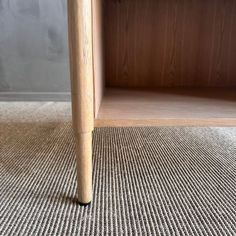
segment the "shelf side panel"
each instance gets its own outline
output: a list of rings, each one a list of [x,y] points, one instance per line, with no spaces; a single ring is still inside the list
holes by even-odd
[[[104,78],[103,65],[104,61],[103,56],[103,0],[93,0],[93,50],[94,72],[94,95],[95,117],[97,116],[101,103],[103,95],[104,89]]]

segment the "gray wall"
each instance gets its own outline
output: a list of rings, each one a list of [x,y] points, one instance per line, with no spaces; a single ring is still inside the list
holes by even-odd
[[[35,99],[48,97],[63,98],[69,94],[70,85],[69,80],[68,49],[67,30],[67,11],[66,0],[0,0],[0,98],[9,97],[35,98]]]

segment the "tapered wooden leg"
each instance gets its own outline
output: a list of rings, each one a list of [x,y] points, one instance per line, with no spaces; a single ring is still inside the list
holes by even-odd
[[[73,128],[76,142],[77,178],[77,182],[78,186],[77,195],[79,203],[84,204],[88,204],[92,199],[92,133],[94,126],[94,105],[93,82],[93,66],[92,43],[92,5],[91,0],[68,0],[68,13],[70,60],[71,89],[72,97],[72,108]]]
[[[77,193],[78,201],[82,204],[86,204],[91,202],[92,198],[92,132],[87,132],[89,133],[81,133],[77,135],[76,134],[75,140],[76,138],[77,165],[77,185],[78,183]]]

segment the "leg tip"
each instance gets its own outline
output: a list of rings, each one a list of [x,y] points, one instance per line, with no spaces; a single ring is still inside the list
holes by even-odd
[[[78,204],[81,206],[89,206],[91,203],[91,201],[87,203],[83,203],[78,201]]]

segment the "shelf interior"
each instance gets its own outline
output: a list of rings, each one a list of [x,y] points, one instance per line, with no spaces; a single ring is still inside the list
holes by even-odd
[[[158,126],[236,126],[236,69],[235,65],[236,57],[236,11],[235,2],[230,0],[214,2],[214,8],[212,8],[212,1],[196,0],[190,1],[186,0],[182,1],[150,0],[141,1],[125,0],[118,1],[98,0],[93,7],[93,42],[94,56],[95,126],[145,126],[149,125]]]
[[[119,89],[107,88],[105,91],[98,114],[95,121],[95,126],[99,127],[108,126],[141,126],[145,125],[166,126],[236,126],[236,88],[181,88],[159,89],[153,91],[141,90]]]

